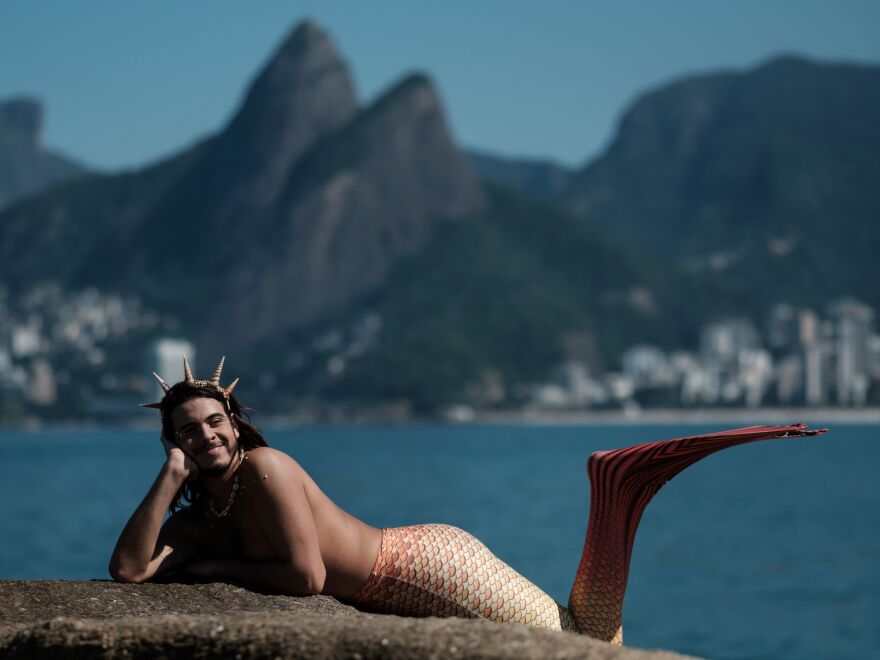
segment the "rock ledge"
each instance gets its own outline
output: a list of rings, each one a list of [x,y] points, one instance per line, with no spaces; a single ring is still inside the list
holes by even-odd
[[[240,660],[286,658],[409,658],[418,657],[507,658],[672,659],[684,656],[616,647],[582,636],[477,620],[428,618],[421,619],[365,614],[326,596],[302,598],[260,594],[226,584],[181,585],[177,584],[124,585],[105,581],[0,581],[0,658],[192,658],[225,657]]]

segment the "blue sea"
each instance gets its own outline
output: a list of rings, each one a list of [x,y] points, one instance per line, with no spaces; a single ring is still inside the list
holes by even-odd
[[[712,658],[862,658],[880,655],[880,486],[880,427],[839,424],[823,437],[751,443],[709,457],[669,482],[646,510],[637,536],[624,611],[624,638],[627,645],[665,649]],[[715,425],[329,427],[266,430],[270,444],[293,455],[339,505],[376,527],[435,522],[455,524],[482,539],[495,553],[564,604],[583,545],[589,502],[585,460],[592,451],[732,427]],[[106,565],[116,537],[156,475],[164,457],[156,431],[106,430],[88,431],[0,431],[0,494],[0,578],[107,579]]]

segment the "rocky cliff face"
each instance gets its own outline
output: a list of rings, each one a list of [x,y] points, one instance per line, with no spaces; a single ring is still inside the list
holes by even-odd
[[[533,659],[560,658],[639,660],[672,660],[685,656],[617,647],[581,635],[464,619],[419,619],[365,614],[325,596],[302,598],[259,594],[224,584],[192,585],[124,585],[106,582],[69,582],[23,581],[0,583],[0,654],[5,658],[206,658],[225,657],[243,660],[277,658],[382,658],[445,657]]]
[[[359,108],[347,68],[328,37],[317,25],[306,21],[284,41],[251,86],[239,110],[224,130],[181,154],[139,172],[90,179],[18,209],[2,219],[4,268],[13,282],[54,278],[73,287],[95,286],[139,293],[153,306],[176,313],[205,352],[245,352],[255,342],[312,323],[380,285],[393,263],[423,247],[436,223],[478,215],[486,208],[482,188],[448,132],[441,104],[430,82],[420,75],[405,79],[368,108]]]
[[[45,150],[42,143],[43,107],[38,101],[28,98],[16,98],[0,103],[0,208],[53,184],[84,174],[84,169],[69,159]]]
[[[208,146],[198,164],[163,206],[156,218],[175,217],[183,210],[198,209],[198,215],[190,219],[222,230],[227,223],[248,222],[246,214],[272,206],[289,177],[291,168],[303,154],[321,138],[338,129],[352,118],[357,110],[357,102],[348,69],[326,34],[314,23],[306,22],[299,25],[280,46],[250,87],[240,108],[227,127]]]
[[[472,219],[486,207],[483,193],[468,164],[449,136],[438,97],[427,79],[417,76],[405,79],[339,131],[319,143],[296,165],[264,235],[250,236],[247,257],[230,261],[225,289],[239,311],[235,319],[217,317],[203,337],[206,345],[228,341],[229,334],[254,341],[313,322],[380,285],[396,261],[424,247],[437,222]],[[271,234],[272,250],[264,250]]]
[[[118,273],[118,283],[132,288],[145,279],[160,304],[175,310],[182,305],[180,293],[189,296],[196,290],[204,290],[205,282],[220,286],[215,277],[233,266],[242,241],[251,244],[255,238],[271,245],[271,225],[267,223],[298,159],[322,137],[340,128],[356,112],[356,101],[347,69],[327,36],[316,25],[306,22],[293,30],[251,85],[238,112],[224,130],[194,148],[187,167],[154,201],[112,225],[96,246],[86,268],[75,276],[82,284],[98,283],[108,266]]]
[[[653,256],[673,260],[739,294],[764,304],[778,300],[821,305],[831,297],[850,293],[880,305],[875,286],[865,285],[880,241],[876,220],[880,207],[880,176],[875,155],[880,149],[880,67],[818,63],[795,57],[782,57],[748,71],[697,76],[671,83],[644,95],[625,113],[615,140],[605,154],[577,174],[564,199],[570,208],[593,219],[613,236]]]
[[[772,301],[822,305],[833,295],[849,294],[880,307],[880,294],[870,278],[877,252],[878,169],[880,90],[877,67],[826,65],[785,57],[748,72],[706,75],[672,83],[646,94],[626,113],[616,140],[604,156],[575,174],[546,164],[463,156],[449,132],[436,91],[424,75],[409,76],[368,107],[359,107],[344,63],[320,28],[308,22],[295,29],[260,72],[228,127],[190,149],[143,170],[110,176],[87,176],[0,212],[0,280],[14,291],[48,279],[75,290],[89,286],[139,296],[146,306],[179,320],[182,334],[197,341],[200,356],[234,354],[258,371],[269,362],[278,385],[263,392],[280,411],[305,398],[406,401],[421,413],[460,400],[472,385],[501,379],[506,387],[545,380],[552,365],[574,358],[598,372],[614,367],[622,349],[645,340],[670,349],[696,345],[698,327],[714,316],[762,314]],[[24,107],[7,114],[11,124],[37,144],[34,115]],[[487,176],[544,198],[544,204],[479,182],[472,165]],[[373,319],[368,342],[358,335],[362,318]]]

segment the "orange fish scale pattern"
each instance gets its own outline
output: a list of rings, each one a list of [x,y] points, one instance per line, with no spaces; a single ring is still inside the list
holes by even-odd
[[[381,549],[372,573],[360,591],[349,600],[360,608],[377,612],[411,616],[455,616],[529,625],[551,629],[576,631],[576,626],[568,610],[489,551],[484,544],[467,532],[449,525],[427,524],[383,530]]]
[[[588,463],[591,493],[588,533],[567,609],[492,554],[480,541],[462,530],[446,525],[421,525],[383,530],[382,546],[374,568],[364,587],[350,600],[363,609],[412,616],[460,616],[574,631],[617,644],[622,644],[622,610],[636,528],[647,505],[663,485],[688,466],[717,451],[740,444],[775,438],[790,438],[823,434],[827,429],[808,430],[803,423],[783,426],[758,426],[642,444],[593,454]]]

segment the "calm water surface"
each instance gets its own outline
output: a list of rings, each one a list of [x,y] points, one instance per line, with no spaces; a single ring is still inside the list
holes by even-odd
[[[880,534],[878,530],[880,426],[836,425],[827,436],[744,445],[710,457],[668,483],[644,514],[637,538],[624,612],[626,644],[718,658],[865,658],[880,654]],[[582,548],[589,502],[584,460],[592,451],[725,428],[718,426],[650,426],[310,428],[267,431],[270,444],[293,455],[339,505],[373,525],[392,526],[425,522],[451,523],[472,532],[505,560],[564,604]],[[156,432],[102,430],[83,432],[0,432],[0,464],[4,469],[0,502],[0,578],[107,578],[106,564],[117,535],[155,477],[163,457]]]

